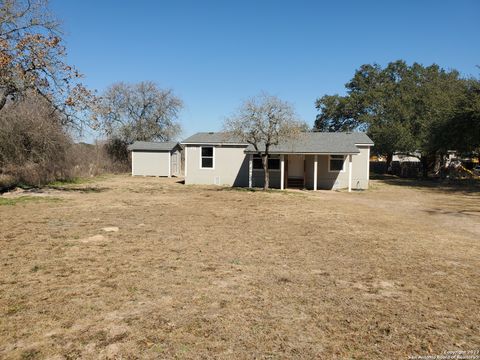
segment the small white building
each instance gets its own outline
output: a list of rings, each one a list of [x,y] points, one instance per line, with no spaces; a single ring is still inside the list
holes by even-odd
[[[137,141],[127,147],[130,152],[131,150],[132,170],[132,176],[159,176],[168,177],[181,175],[181,145],[177,142],[147,142]]]

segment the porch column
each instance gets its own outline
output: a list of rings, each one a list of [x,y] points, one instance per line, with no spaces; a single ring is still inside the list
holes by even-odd
[[[284,164],[285,166],[284,160],[284,156],[282,153],[280,156],[280,171],[281,169],[280,175],[281,179],[280,180],[280,189],[283,190],[284,190],[284,168],[285,170]]]
[[[318,156],[316,153],[314,156],[314,181],[313,190],[316,191],[317,189],[317,181],[318,173],[317,175],[318,165]]]
[[[352,188],[352,156],[350,153],[349,157],[348,174],[348,192],[351,192]]]
[[[252,181],[253,165],[253,154],[249,154],[249,188],[252,188]]]

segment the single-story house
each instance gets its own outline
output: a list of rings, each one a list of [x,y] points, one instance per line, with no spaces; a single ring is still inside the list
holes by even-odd
[[[270,184],[272,188],[337,189],[343,188],[354,189],[368,189],[369,177],[369,167],[370,149],[373,144],[372,140],[364,133],[358,132],[329,133],[323,132],[305,132],[287,142],[270,148],[269,167]],[[186,139],[181,143],[184,147],[185,184],[211,184],[244,187],[263,187],[264,176],[261,157],[253,146],[232,137],[228,133],[216,132],[201,132]]]
[[[131,150],[132,172],[132,176],[163,176],[168,177],[181,175],[181,145],[177,142],[149,142],[137,141],[127,147],[130,152]]]

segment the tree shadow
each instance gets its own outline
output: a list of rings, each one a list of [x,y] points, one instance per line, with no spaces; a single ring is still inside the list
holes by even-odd
[[[108,190],[110,190],[110,188],[104,187],[73,187],[53,186],[54,187],[49,186],[48,189],[51,189],[61,191],[70,192],[91,193],[99,193],[104,192]]]
[[[447,210],[438,208],[434,208],[434,209],[423,210],[430,215],[446,215],[461,216],[476,217],[480,217],[480,210],[476,209],[472,209],[452,210]]]
[[[379,180],[387,184],[397,186],[411,187],[419,189],[425,189],[449,193],[459,193],[475,195],[476,194],[480,194],[480,180],[470,179],[441,179],[437,178],[421,179],[417,179],[401,178],[393,175],[381,174],[376,174],[370,178],[373,180]]]

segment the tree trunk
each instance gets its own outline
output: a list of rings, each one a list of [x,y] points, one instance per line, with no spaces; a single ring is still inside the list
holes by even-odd
[[[262,154],[262,161],[264,173],[264,190],[268,190],[269,188],[269,180],[268,161],[268,154],[266,153],[264,154]]]
[[[446,169],[446,165],[447,155],[443,154],[442,154],[440,158],[440,163],[439,174],[442,179],[445,179],[447,174]]]
[[[386,160],[385,169],[385,173],[388,173],[392,163],[393,157],[393,153],[387,153]]]
[[[1,95],[0,102],[0,110],[2,110],[6,103],[8,97],[7,95],[3,95],[2,97]]]
[[[429,163],[428,159],[428,155],[424,154],[421,155],[422,171],[422,176],[424,179],[428,178],[428,167]]]

